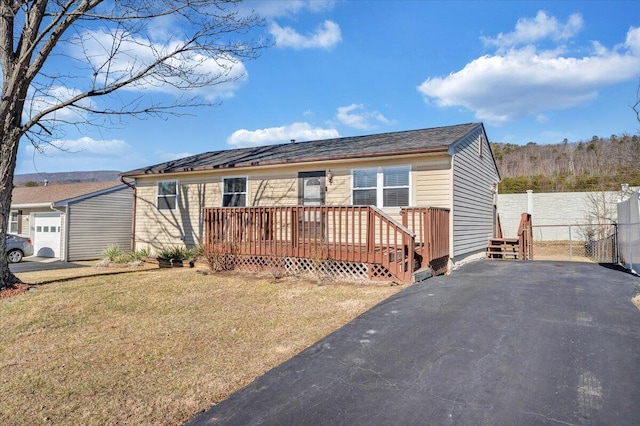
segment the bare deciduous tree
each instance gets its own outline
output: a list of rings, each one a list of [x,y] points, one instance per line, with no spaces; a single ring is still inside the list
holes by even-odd
[[[260,18],[239,8],[235,0],[0,0],[0,59],[2,92],[0,103],[0,288],[19,281],[9,270],[6,255],[6,233],[8,225],[14,174],[19,143],[26,140],[39,150],[70,129],[77,130],[89,125],[112,125],[123,117],[142,117],[178,113],[176,108],[215,104],[217,100],[215,93],[233,90],[233,83],[244,77],[243,59],[255,58],[268,43],[255,35],[253,30],[262,24]]]
[[[590,192],[586,194],[587,210],[585,216],[586,223],[589,224],[584,232],[587,240],[599,240],[607,237],[611,234],[610,226],[615,223],[616,211],[616,197],[604,192]]]

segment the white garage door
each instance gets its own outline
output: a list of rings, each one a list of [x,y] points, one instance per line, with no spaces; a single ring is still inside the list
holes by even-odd
[[[41,257],[60,257],[61,225],[61,215],[55,214],[39,214],[34,217],[34,233],[33,237],[34,251],[34,255]]]

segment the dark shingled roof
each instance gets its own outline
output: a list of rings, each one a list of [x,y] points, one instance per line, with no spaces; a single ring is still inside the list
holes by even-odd
[[[148,174],[166,173],[256,166],[274,164],[298,163],[316,161],[371,157],[417,153],[440,152],[447,151],[450,145],[460,140],[480,126],[481,122],[450,126],[370,135],[274,145],[209,152],[126,172],[122,176],[134,176]]]

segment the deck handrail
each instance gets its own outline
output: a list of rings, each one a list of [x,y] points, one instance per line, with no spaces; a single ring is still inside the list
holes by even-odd
[[[521,218],[519,225],[518,231],[519,247],[519,258],[523,260],[533,260],[533,240],[532,225],[531,214],[527,213],[522,213]]]
[[[448,272],[450,251],[449,228],[449,215],[450,211],[448,208],[428,207],[402,207],[401,212],[403,225],[409,229],[413,229],[416,233],[416,251],[418,252],[420,260],[420,268],[430,268],[434,274],[440,274]]]
[[[412,282],[415,233],[375,207],[367,206],[323,206],[229,207],[206,208],[204,214],[206,225],[205,244],[211,247],[216,244],[233,245],[234,254],[270,257],[288,257],[363,263],[369,264],[369,275],[378,280],[390,274],[399,281]]]
[[[390,216],[382,210],[377,207],[373,206],[368,206],[379,215],[384,218],[388,221],[393,222],[404,232],[410,235],[415,238],[416,237],[416,233],[407,227],[403,224],[396,221]]]

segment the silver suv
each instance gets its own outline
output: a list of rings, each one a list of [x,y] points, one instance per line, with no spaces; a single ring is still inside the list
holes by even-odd
[[[25,256],[29,256],[33,255],[33,249],[32,240],[29,238],[19,236],[11,234],[7,234],[6,241],[7,247],[7,256],[9,263],[19,263]]]

